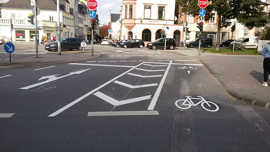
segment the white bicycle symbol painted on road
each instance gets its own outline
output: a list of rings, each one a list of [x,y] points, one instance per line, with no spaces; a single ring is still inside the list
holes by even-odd
[[[216,103],[209,101],[205,100],[202,96],[198,96],[195,98],[190,96],[186,96],[186,99],[179,99],[175,102],[175,106],[180,109],[184,110],[189,109],[196,106],[201,105],[201,107],[205,110],[209,112],[215,112],[219,111],[219,107]],[[197,103],[193,102],[195,101],[193,100],[198,101]]]

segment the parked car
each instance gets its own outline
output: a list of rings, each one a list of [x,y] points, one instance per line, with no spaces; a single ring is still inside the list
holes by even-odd
[[[210,38],[201,38],[201,47],[211,47],[212,45],[212,39]],[[199,45],[199,39],[198,39],[195,41],[191,42],[187,44],[187,47],[191,47],[190,48],[194,47],[198,47]]]
[[[139,48],[143,48],[145,45],[143,41],[139,39],[135,39],[131,40],[125,41],[120,42],[120,47],[129,48],[133,48],[138,47]]]
[[[101,43],[101,45],[111,45],[112,44],[112,40],[108,39],[103,39]]]
[[[160,49],[164,49],[165,45],[165,38],[161,38],[151,43],[148,43],[147,46],[149,49],[154,49],[152,50]],[[176,47],[176,43],[175,39],[171,38],[166,38],[166,49],[175,49]]]
[[[81,44],[82,40],[79,38],[68,38],[61,41],[61,50],[74,50],[72,49],[80,50],[81,46]],[[58,47],[57,41],[52,41],[54,42],[49,42],[45,45],[45,49],[49,51],[57,51]]]
[[[244,49],[257,48],[258,46],[258,41],[257,37],[244,37],[240,39],[232,42],[230,47],[233,47],[234,44],[235,49],[240,49],[238,50]]]
[[[223,42],[220,44],[220,47],[229,47],[234,40],[227,40]]]
[[[120,43],[122,43],[126,41],[127,40],[117,40],[113,42],[112,45],[112,46],[116,47],[120,47]]]

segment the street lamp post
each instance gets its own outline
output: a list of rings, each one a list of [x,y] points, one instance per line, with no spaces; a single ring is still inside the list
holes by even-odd
[[[35,14],[35,38],[36,44],[35,42],[36,54],[36,58],[38,58],[38,44],[39,46],[38,42],[39,44],[38,39],[38,35],[39,37],[37,30],[38,32],[38,24],[37,19],[38,11],[37,4],[37,0],[35,0],[34,12]]]
[[[58,40],[57,39],[58,43],[58,52],[60,56],[61,54],[61,42],[60,44],[61,38],[61,33],[60,29],[61,31],[60,22],[60,4],[59,0],[57,0],[57,13],[58,17],[57,22],[57,26]]]

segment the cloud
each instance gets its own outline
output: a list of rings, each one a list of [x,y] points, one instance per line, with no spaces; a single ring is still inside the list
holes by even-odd
[[[6,3],[10,1],[8,0],[0,0],[0,5],[2,3]]]
[[[97,7],[99,17],[101,24],[107,24],[110,20],[110,11],[116,13],[116,12],[120,12],[120,7],[122,3],[122,0],[98,0],[98,9]]]

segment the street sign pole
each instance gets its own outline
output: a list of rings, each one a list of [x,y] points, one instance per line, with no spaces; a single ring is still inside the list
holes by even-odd
[[[91,55],[94,56],[94,41],[93,43],[94,39],[94,35],[93,37],[94,31],[94,27],[90,28],[92,29],[91,32]]]
[[[57,0],[57,13],[58,17],[57,22],[57,27],[58,41],[57,39],[58,47],[58,54],[61,55],[61,41],[60,43],[61,39],[60,22],[60,4],[59,0]]]
[[[37,0],[35,0],[35,1],[34,5],[35,3],[34,7],[35,21],[35,42],[36,54],[36,58],[38,58],[38,42],[39,44],[38,39],[38,35],[37,31],[38,29],[37,16]]]

